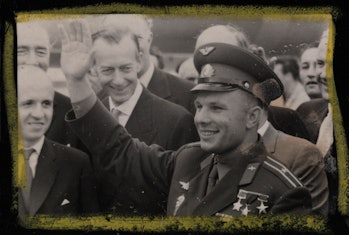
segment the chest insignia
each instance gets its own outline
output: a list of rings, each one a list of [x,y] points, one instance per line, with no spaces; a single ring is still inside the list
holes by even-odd
[[[245,201],[249,194],[250,195],[257,196],[257,200],[261,203],[256,207],[258,210],[260,215],[261,214],[267,213],[266,209],[270,206],[267,206],[263,203],[267,203],[268,201],[269,196],[267,195],[256,192],[244,190],[240,189],[237,196],[238,200],[234,203],[233,204],[233,208],[232,210],[240,211],[242,215],[243,215],[247,216],[250,211],[251,213],[251,205],[247,204]]]
[[[183,203],[185,200],[185,196],[183,195],[181,195],[177,198],[175,207],[174,212],[173,214],[176,215],[179,208]]]
[[[189,190],[189,182],[187,182],[179,181],[179,183],[181,186],[181,188],[187,191]]]

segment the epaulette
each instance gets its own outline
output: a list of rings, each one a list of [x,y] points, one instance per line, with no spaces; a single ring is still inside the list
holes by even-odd
[[[295,188],[298,187],[303,186],[303,185],[295,175],[286,167],[283,164],[268,156],[267,156],[264,162],[264,166],[275,174],[280,178],[283,180],[285,180],[290,185]]]
[[[250,184],[253,180],[259,167],[260,167],[261,163],[257,162],[256,163],[252,163],[248,164],[246,168],[244,173],[243,174],[239,183],[239,187],[240,186],[247,184]]]

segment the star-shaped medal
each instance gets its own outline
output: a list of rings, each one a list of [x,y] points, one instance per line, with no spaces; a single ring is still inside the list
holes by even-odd
[[[248,214],[251,210],[248,209],[248,204],[246,204],[246,206],[241,212],[243,213],[241,214],[247,216]]]
[[[242,206],[241,201],[241,199],[238,200],[238,201],[233,204],[233,210],[239,211]]]
[[[259,210],[259,214],[264,213],[265,214],[266,213],[266,209],[269,207],[265,205],[264,204],[262,200],[261,203],[258,207],[255,207]]]

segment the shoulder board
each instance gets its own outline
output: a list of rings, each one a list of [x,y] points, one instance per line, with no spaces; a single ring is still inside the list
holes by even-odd
[[[239,183],[239,186],[247,184],[250,184],[253,180],[259,167],[260,167],[261,163],[257,162],[256,163],[252,163],[248,164],[246,168],[244,173],[243,174]]]
[[[267,156],[264,162],[264,166],[269,170],[279,176],[280,178],[285,180],[291,185],[295,188],[298,187],[303,186],[303,185],[295,175],[286,167],[281,163],[274,159],[268,156]]]

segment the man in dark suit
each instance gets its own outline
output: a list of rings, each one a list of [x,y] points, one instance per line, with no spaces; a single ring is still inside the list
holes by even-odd
[[[70,31],[73,35],[68,36],[62,29],[63,41],[63,48],[69,48],[72,44],[78,48],[74,52],[64,49],[61,59],[62,68],[68,81],[68,86],[74,111],[67,114],[67,121],[88,146],[96,159],[109,174],[115,184],[122,190],[121,195],[117,195],[118,209],[133,208],[148,206],[152,196],[160,193],[168,195],[167,214],[183,216],[196,215],[229,215],[234,216],[264,213],[292,213],[303,214],[308,213],[311,207],[310,194],[290,171],[277,161],[268,157],[257,133],[262,103],[278,97],[282,94],[282,85],[267,65],[255,55],[238,47],[219,43],[208,44],[197,50],[194,56],[195,68],[201,68],[199,84],[191,90],[197,95],[195,103],[197,109],[195,121],[200,137],[200,143],[187,144],[177,151],[165,151],[157,145],[148,146],[131,137],[103,106],[97,99],[84,75],[89,70],[88,52],[89,42],[83,31],[80,36],[78,31]],[[264,91],[269,82],[275,84],[275,89],[267,95]],[[69,26],[84,29],[84,22],[76,21]],[[76,56],[86,59],[84,64],[76,64]],[[102,117],[103,122],[96,121]]]
[[[180,106],[165,100],[156,96],[143,87],[137,77],[137,72],[141,69],[140,60],[139,41],[127,27],[118,28],[113,25],[110,27],[101,28],[101,31],[93,34],[94,68],[93,68],[109,98],[104,100],[106,105],[112,113],[117,109],[119,122],[123,125],[134,138],[138,138],[148,144],[157,144],[168,150],[175,150],[184,144],[198,140],[197,134],[194,123],[193,117],[187,110]]]
[[[137,76],[137,73],[141,67],[138,40],[127,27],[118,28],[113,25],[110,27],[101,28],[99,32],[94,33],[92,50],[94,54],[93,58],[94,62],[93,70],[100,81],[107,97],[103,101],[105,105],[113,114],[117,114],[117,118],[120,124],[123,125],[133,138],[137,138],[149,145],[154,144],[160,145],[167,150],[176,150],[184,144],[197,141],[198,137],[192,114],[184,108],[154,95],[142,86]],[[113,188],[105,178],[103,171],[100,171],[101,175],[101,191],[100,195],[102,207],[112,208],[114,203],[106,199],[121,190],[117,187]],[[160,194],[153,197],[157,199],[159,207],[152,207],[152,214],[163,213],[166,206],[166,197],[164,198]]]
[[[154,94],[164,99],[177,104],[185,108],[194,115],[195,113],[195,109],[193,101],[194,97],[190,92],[194,85],[190,82],[175,76],[160,69],[155,67],[151,60],[151,54],[150,52],[153,36],[151,29],[152,27],[152,21],[150,18],[143,15],[137,15],[134,14],[130,15],[107,15],[103,22],[104,25],[114,25],[115,27],[122,26],[128,26],[132,32],[136,35],[139,40],[140,50],[142,54],[141,59],[141,68],[138,74],[138,76],[142,84],[150,91]]]
[[[327,75],[330,71],[326,71],[326,63],[330,63],[329,68],[332,64],[332,62],[327,60],[327,53],[331,51],[328,48],[328,43],[329,31],[325,30],[322,35],[318,48],[316,69],[316,73],[322,98],[314,99],[301,105],[297,110],[307,126],[308,130],[311,135],[311,140],[320,150],[325,164],[325,168],[329,184],[329,188],[331,195],[329,203],[329,214],[332,216],[337,213],[338,181],[338,170],[336,152],[334,141],[333,123],[331,105],[328,94]]]
[[[48,215],[79,215],[95,213],[99,212],[99,207],[97,199],[96,182],[88,156],[83,152],[73,148],[65,146],[46,138],[44,134],[49,127],[53,116],[53,104],[54,90],[50,81],[47,77],[47,73],[37,66],[27,65],[22,65],[18,67],[18,105],[21,130],[24,150],[20,149],[18,162],[21,163],[19,179],[26,179],[19,188],[18,201],[18,211],[20,219],[25,219],[25,216],[31,216],[39,214]]]
[[[17,23],[17,64],[20,65],[25,65],[24,64],[37,66],[41,68],[46,72],[49,66],[50,50],[50,43],[49,36],[46,30],[37,23],[29,22]],[[67,111],[71,109],[70,101],[68,97],[56,91],[55,90],[54,94],[52,123],[48,129],[46,135],[49,139],[68,146],[76,147],[80,144],[78,140],[71,130],[64,121],[64,116]]]

